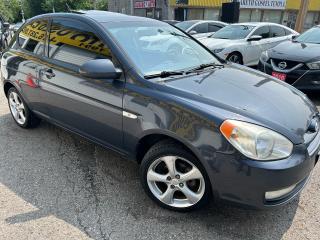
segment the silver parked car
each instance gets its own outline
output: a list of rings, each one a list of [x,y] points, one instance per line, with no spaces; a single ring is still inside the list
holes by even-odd
[[[213,21],[193,20],[189,20],[191,21],[187,21],[181,22],[176,24],[176,26],[185,32],[189,33],[191,35],[196,38],[201,38],[210,36],[214,33],[228,25],[229,24],[219,21]]]

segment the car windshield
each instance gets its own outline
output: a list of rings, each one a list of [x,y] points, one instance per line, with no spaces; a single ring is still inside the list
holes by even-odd
[[[238,39],[242,39],[246,38],[249,34],[254,28],[254,26],[246,25],[229,25],[216,32],[216,33],[211,36],[212,38],[225,39],[229,39],[233,40]]]
[[[309,43],[320,44],[320,27],[314,27],[302,34],[294,40],[297,42],[304,43]]]
[[[199,21],[183,21],[185,22],[180,22],[176,24],[176,28],[177,27],[182,30],[185,31],[198,22]]]
[[[106,29],[118,43],[123,50],[144,76],[172,71],[185,71],[204,64],[216,63],[220,63],[213,55],[194,40],[181,31],[170,25],[165,23],[153,21],[147,22],[127,22],[124,24],[120,22],[102,23]]]

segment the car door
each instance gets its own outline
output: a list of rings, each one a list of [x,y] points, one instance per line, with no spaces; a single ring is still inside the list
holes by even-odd
[[[122,144],[122,105],[123,91],[125,82],[123,75],[119,80],[109,79],[100,80],[87,78],[80,75],[79,70],[80,66],[89,61],[95,59],[110,59],[116,66],[120,66],[118,62],[114,57],[111,51],[93,27],[84,22],[67,18],[54,18],[51,24],[48,47],[48,53],[46,57],[46,66],[40,70],[41,79],[40,84],[43,94],[42,102],[45,102],[49,110],[49,115],[52,120],[59,124],[94,140],[102,144],[115,148],[121,148]]]
[[[249,41],[247,46],[248,46],[246,53],[247,57],[247,62],[249,65],[253,65],[258,64],[258,62],[262,52],[269,48],[270,36],[270,30],[269,26],[260,26],[249,36],[252,36],[257,35],[262,37],[262,39],[258,41]]]
[[[286,32],[284,28],[280,26],[275,25],[271,25],[270,27],[271,31],[271,36],[270,40],[269,48],[272,48],[276,46],[280,43],[286,40],[287,40]]]
[[[33,110],[44,113],[45,112],[44,105],[39,101],[40,97],[39,80],[39,71],[43,66],[43,59],[48,23],[48,19],[37,19],[26,24],[17,35],[13,41],[12,46],[8,52],[4,54],[2,62],[6,70],[6,79],[11,81],[17,83],[23,96],[29,107]]]

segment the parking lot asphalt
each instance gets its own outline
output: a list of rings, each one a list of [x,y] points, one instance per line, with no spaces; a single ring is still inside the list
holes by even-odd
[[[144,193],[140,185],[138,174],[139,166],[135,163],[122,158],[117,154],[102,148],[70,133],[44,122],[38,128],[31,130],[25,130],[18,127],[11,118],[5,96],[0,89],[0,239],[130,239],[282,239],[320,239],[320,181],[320,169],[319,164],[314,170],[312,178],[299,197],[289,204],[278,209],[266,211],[247,210],[218,203],[213,203],[205,209],[185,214],[167,211],[154,204]],[[315,93],[310,96],[320,106],[320,97]]]

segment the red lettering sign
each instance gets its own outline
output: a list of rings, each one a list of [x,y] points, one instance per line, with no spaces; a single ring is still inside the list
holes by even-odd
[[[156,7],[156,0],[148,0],[144,1],[139,1],[135,2],[134,7],[135,8],[152,8]]]

